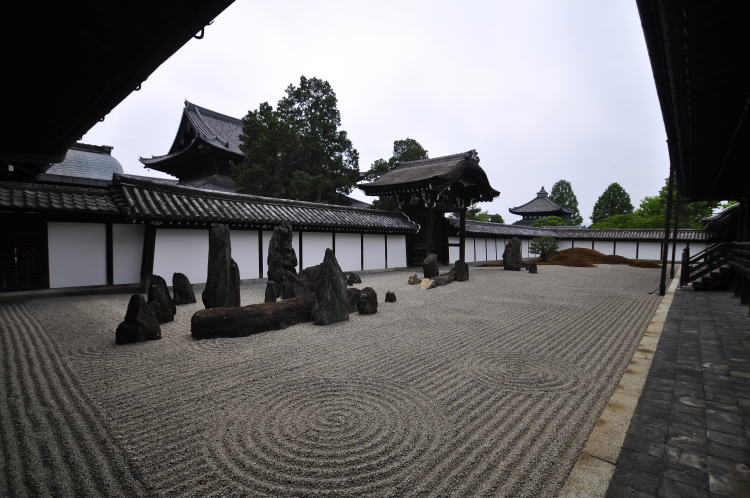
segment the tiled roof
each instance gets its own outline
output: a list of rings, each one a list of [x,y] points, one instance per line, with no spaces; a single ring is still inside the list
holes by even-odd
[[[573,239],[577,240],[581,239],[592,240],[604,239],[609,240],[642,240],[659,241],[664,239],[664,229],[595,229],[575,228],[571,229],[563,228],[554,229],[559,239],[568,240]],[[684,241],[707,241],[716,240],[717,235],[710,231],[693,229],[677,229],[677,240]],[[672,230],[670,230],[670,239],[672,236]]]
[[[75,144],[68,150],[65,158],[62,162],[54,164],[45,172],[45,175],[55,175],[69,177],[92,178],[92,179],[111,180],[113,173],[123,174],[123,169],[120,163],[111,154],[112,147],[102,146],[92,146],[85,144]]]
[[[732,205],[717,213],[703,219],[701,221],[708,229],[713,227],[717,228],[725,226],[730,223],[735,221],[735,217],[740,215],[740,204],[738,203]]]
[[[508,209],[511,213],[521,215],[537,215],[543,213],[563,212],[562,213],[572,214],[574,211],[570,209],[562,207],[548,198],[548,195],[543,186],[535,198],[528,202],[520,206]]]
[[[241,155],[244,155],[240,149],[240,136],[242,133],[242,123],[241,119],[235,118],[198,106],[185,100],[185,107],[184,112],[190,122],[197,133],[204,141],[233,153]]]
[[[159,184],[118,174],[113,181],[113,191],[131,218],[145,220],[203,222],[215,222],[253,226],[274,226],[288,220],[296,229],[333,229],[343,231],[364,231],[403,233],[417,232],[417,226],[402,215],[377,210],[314,203],[206,190],[190,187]]]
[[[101,214],[121,214],[120,209],[114,201],[108,188],[70,186],[28,183],[0,182],[0,209],[57,211],[64,212],[75,212]]]
[[[500,224],[501,223],[485,222],[470,220],[466,220],[466,233],[470,235],[506,237],[535,237],[547,235],[555,236],[555,232],[549,229],[525,226]],[[460,225],[458,219],[449,218],[449,221],[454,228],[458,229]]]

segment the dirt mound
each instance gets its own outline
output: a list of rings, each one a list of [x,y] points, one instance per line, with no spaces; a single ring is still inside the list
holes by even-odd
[[[652,261],[633,260],[617,255],[606,255],[596,250],[584,248],[572,248],[550,254],[546,258],[546,264],[579,267],[593,267],[597,264],[626,264],[632,266],[650,268],[660,268],[660,263]]]

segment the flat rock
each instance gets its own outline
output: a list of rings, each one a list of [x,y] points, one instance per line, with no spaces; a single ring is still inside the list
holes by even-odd
[[[124,321],[119,324],[116,330],[116,336],[115,340],[116,344],[124,344],[149,340],[161,339],[161,332],[159,323],[151,307],[147,302],[142,295],[136,294],[131,296]]]
[[[430,287],[432,280],[433,279],[427,278],[423,278],[420,283],[420,287],[421,289],[425,289],[430,288]]]
[[[415,285],[420,284],[421,280],[418,276],[417,274],[413,274],[408,277],[408,284],[411,285]]]
[[[437,276],[439,273],[439,267],[438,256],[433,253],[429,253],[423,261],[423,272],[424,278],[431,278]]]
[[[316,281],[315,296],[315,305],[313,309],[314,324],[322,325],[349,320],[349,309],[347,288],[343,274],[332,250],[328,247],[325,252],[324,259],[320,266],[320,271]]]
[[[371,287],[365,287],[361,292],[359,296],[357,307],[359,314],[372,314],[377,313],[378,304],[377,299],[377,294],[375,290]]]
[[[385,302],[387,302],[392,303],[397,301],[395,293],[391,291],[387,291],[385,297]]]
[[[175,305],[181,305],[195,303],[196,301],[192,285],[187,276],[182,273],[174,273],[172,278],[173,286],[173,300]]]

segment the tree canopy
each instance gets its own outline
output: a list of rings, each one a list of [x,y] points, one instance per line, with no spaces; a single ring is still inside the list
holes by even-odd
[[[608,186],[595,203],[591,217],[592,222],[596,223],[611,216],[623,214],[628,214],[633,212],[633,207],[628,193],[618,183],[614,182]]]
[[[466,215],[466,219],[469,220],[489,222],[500,223],[504,223],[503,217],[499,214],[492,214],[482,210],[480,207],[474,204],[467,209]]]
[[[575,212],[566,218],[566,225],[581,225],[583,221],[579,211],[577,198],[574,193],[570,182],[566,180],[562,179],[554,184],[549,195],[549,199],[563,207],[573,210]]]
[[[406,138],[401,140],[395,140],[393,143],[392,155],[388,160],[380,159],[375,160],[368,171],[363,174],[363,179],[367,181],[373,181],[391,171],[398,161],[412,161],[428,158],[428,151],[422,147],[420,143],[416,140],[411,138]],[[373,202],[373,208],[387,210],[397,210],[396,202],[390,196],[382,196]]]
[[[548,216],[546,217],[541,217],[533,221],[531,226],[535,227],[552,226],[565,226],[569,224],[569,222],[567,219],[557,216]]]
[[[245,156],[241,164],[232,164],[232,175],[239,192],[260,195],[318,202],[339,202],[342,195],[350,193],[359,177],[358,162],[358,153],[348,138],[346,131],[340,130],[341,120],[335,93],[328,82],[314,77],[308,78],[301,76],[299,86],[289,85],[275,109],[265,101],[257,109],[249,111],[244,118],[240,147]]]

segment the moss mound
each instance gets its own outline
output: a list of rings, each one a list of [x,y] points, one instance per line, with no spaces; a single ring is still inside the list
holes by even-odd
[[[593,267],[597,264],[626,264],[632,266],[646,268],[660,268],[660,263],[655,261],[633,260],[617,255],[606,255],[596,250],[584,248],[572,248],[557,252],[548,255],[544,264],[578,267]]]

